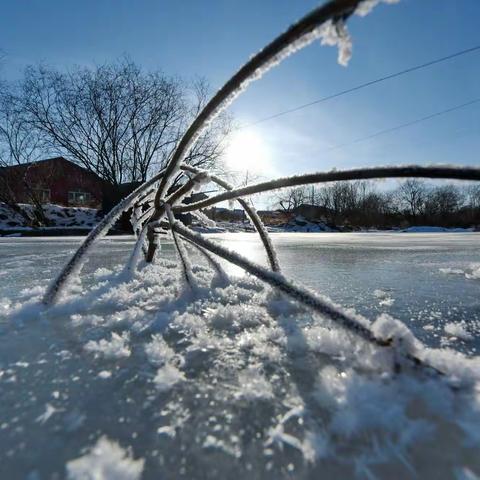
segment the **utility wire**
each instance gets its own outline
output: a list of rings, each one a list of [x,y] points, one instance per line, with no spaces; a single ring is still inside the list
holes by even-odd
[[[326,96],[308,103],[286,110],[280,112],[258,120],[251,123],[239,126],[238,130],[246,128],[274,119],[300,110],[341,96],[350,93],[357,91],[393,78],[438,64],[466,54],[480,50],[480,45],[478,45],[473,47],[463,50],[457,52],[440,58],[393,73],[365,83],[356,86],[331,95]]]
[[[400,124],[396,126],[385,129],[363,137],[358,138],[354,140],[342,144],[336,145],[325,150],[326,152],[346,147],[392,132],[417,124],[431,119],[460,109],[471,105],[480,102],[480,98],[476,98],[465,103],[457,105],[441,111],[436,112],[427,116],[422,117],[406,123]]]

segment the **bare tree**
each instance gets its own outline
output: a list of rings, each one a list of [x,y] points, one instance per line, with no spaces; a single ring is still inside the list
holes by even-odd
[[[423,181],[416,179],[406,179],[400,186],[397,191],[397,196],[400,203],[409,213],[414,221],[423,213],[427,195],[427,189],[426,185]]]
[[[185,161],[192,166],[222,171],[222,164],[218,161],[224,152],[226,145],[226,140],[232,129],[232,120],[230,115],[223,111],[199,137],[186,157]],[[197,78],[188,86],[189,98],[186,105],[191,105],[184,116],[180,131],[181,135],[191,122],[201,111],[210,99],[212,90],[208,82],[203,78]]]
[[[142,182],[165,165],[191,119],[204,105],[207,97],[207,84],[203,81],[196,81],[190,88],[179,79],[159,73],[144,73],[131,61],[125,60],[120,62],[91,69],[83,68],[64,73],[43,66],[27,69],[23,86],[23,104],[33,126],[44,135],[51,148],[79,163],[115,186],[125,182]],[[228,130],[228,120],[224,115],[200,137],[187,158],[187,162],[197,166],[211,166],[222,152],[222,141]]]
[[[356,182],[336,182],[332,184],[323,186],[318,190],[317,199],[317,203],[324,208],[328,212],[329,220],[334,223],[338,223],[341,219],[345,220],[354,210],[358,203],[358,186]]]
[[[292,187],[294,188],[283,189],[277,193],[273,200],[275,206],[279,206],[285,213],[289,213],[302,204],[306,202],[308,195],[307,191],[305,187]]]
[[[470,208],[480,210],[480,185],[478,184],[472,184],[474,185],[469,185],[464,189],[464,193],[466,200],[466,202]]]
[[[480,225],[480,184],[472,184],[464,188],[463,192],[465,200],[465,206],[464,208],[467,219],[467,222],[471,225]]]
[[[433,188],[428,192],[425,203],[425,213],[428,217],[433,219],[440,223],[448,221],[449,217],[457,213],[460,207],[462,206],[464,199],[463,195],[459,188],[452,184],[438,186]]]
[[[4,86],[0,94],[0,201],[25,220],[26,224],[32,226],[46,226],[49,222],[45,215],[37,186],[30,180],[28,172],[32,162],[37,160],[42,151],[42,143],[37,131],[32,129],[16,96]],[[25,209],[20,202],[27,202],[33,205],[33,209]]]

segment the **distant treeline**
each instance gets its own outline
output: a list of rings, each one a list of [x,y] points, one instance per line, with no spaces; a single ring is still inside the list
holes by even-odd
[[[288,212],[292,212],[299,207],[306,204],[319,207],[317,211],[329,223],[337,226],[368,227],[386,228],[422,225],[449,227],[467,227],[480,225],[480,187],[479,183],[460,184],[442,184],[434,185],[418,179],[407,179],[392,191],[381,191],[376,182],[366,181],[338,182],[317,187],[305,187],[293,188],[280,192],[275,199],[274,206]]]

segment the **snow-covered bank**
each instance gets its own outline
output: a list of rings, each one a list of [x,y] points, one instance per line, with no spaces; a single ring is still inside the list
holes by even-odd
[[[283,227],[279,227],[279,231],[290,232],[301,232],[305,233],[309,232],[313,233],[339,231],[329,226],[324,222],[320,221],[316,222],[310,221],[302,216],[298,215],[293,218],[285,225]]]
[[[45,216],[49,221],[51,226],[45,227],[41,227],[41,230],[47,231],[57,229],[77,229],[81,228],[90,229],[94,227],[99,221],[99,214],[97,209],[77,207],[64,207],[47,203],[44,207]],[[31,227],[27,225],[25,219],[19,214],[13,211],[4,204],[0,202],[0,230],[8,233],[10,230],[15,231],[32,231]],[[27,204],[23,204],[19,206],[25,211],[29,213],[32,211],[32,206]]]
[[[45,217],[50,221],[50,226],[33,229],[26,225],[25,219],[19,214],[14,212],[4,204],[0,202],[0,235],[7,236],[20,236],[33,233],[45,235],[66,235],[70,230],[72,234],[84,235],[99,222],[101,218],[98,210],[89,208],[75,207],[66,207],[50,204],[44,206]],[[321,221],[311,221],[298,214],[284,225],[266,226],[267,231],[281,233],[315,233],[349,231],[347,227],[336,227]],[[196,221],[192,227],[196,231],[203,233],[225,233],[256,232],[251,222],[230,222],[226,221],[212,222],[207,225]],[[428,226],[417,226],[401,229],[388,230],[366,229],[354,230],[358,232],[390,232],[413,233],[439,233],[448,232],[452,233],[473,232],[474,228],[452,228]],[[28,212],[32,209],[31,205],[24,204],[20,206]]]
[[[345,233],[348,232],[353,232],[357,233],[361,232],[410,233],[466,233],[475,231],[474,227],[465,228],[455,227],[455,228],[431,226],[415,226],[404,228],[383,229],[373,228],[356,228],[330,225],[322,221],[312,221],[300,216],[295,216],[288,223],[274,226],[266,225],[267,230],[271,232],[282,233],[314,233],[337,232]],[[255,232],[254,228],[250,223],[230,222],[211,222],[215,225],[196,225],[192,228],[197,231],[202,233],[247,232]]]
[[[21,301],[3,303],[1,324],[3,342],[0,385],[3,393],[0,445],[4,478],[42,478],[61,477],[80,478],[86,472],[101,472],[105,478],[117,478],[119,464],[127,478],[282,478],[463,478],[480,473],[478,450],[480,425],[480,357],[467,358],[451,350],[427,348],[411,338],[422,358],[448,374],[450,380],[407,367],[396,373],[390,349],[375,349],[248,277],[233,279],[227,284],[200,265],[195,267],[196,288],[191,292],[185,285],[175,264],[163,261],[128,278],[102,268],[95,274],[100,283],[88,292],[79,285],[58,305],[47,312],[36,306],[44,287],[23,293]]]
[[[409,227],[405,229],[401,229],[398,231],[405,233],[445,233],[443,232],[452,233],[472,232],[475,230],[472,228],[463,228],[457,227],[455,228],[431,226],[412,226],[414,227]]]

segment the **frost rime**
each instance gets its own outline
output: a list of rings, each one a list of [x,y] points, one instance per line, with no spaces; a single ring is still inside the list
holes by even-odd
[[[69,480],[139,480],[142,474],[144,466],[144,459],[134,460],[131,451],[123,449],[119,444],[103,436],[97,442],[90,450],[87,454],[76,459],[68,462],[66,466],[67,474]]]

